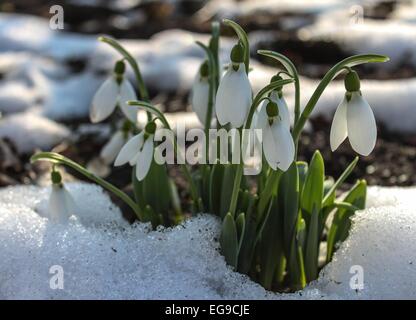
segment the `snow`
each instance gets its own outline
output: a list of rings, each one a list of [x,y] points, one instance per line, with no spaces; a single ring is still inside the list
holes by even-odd
[[[393,67],[403,62],[403,59],[416,66],[416,40],[414,36],[416,33],[416,25],[407,23],[399,20],[379,20],[365,19],[360,23],[356,23],[352,20],[350,10],[339,10],[341,11],[332,12],[321,15],[316,23],[305,27],[299,30],[299,36],[303,41],[322,40],[337,43],[343,51],[352,54],[357,54],[372,53],[388,55],[391,59],[390,63],[383,64],[383,67]]]
[[[0,138],[7,138],[14,143],[19,153],[32,153],[36,149],[49,150],[54,146],[63,140],[69,137],[70,131],[64,126],[39,115],[27,112],[25,113],[19,113],[4,117],[0,121]]]
[[[0,298],[5,299],[202,299],[333,299],[416,298],[415,275],[416,251],[413,244],[416,221],[414,201],[415,188],[407,189],[370,187],[369,192],[368,209],[359,212],[355,218],[351,235],[335,255],[333,261],[321,272],[319,280],[313,283],[300,293],[288,294],[277,294],[268,292],[245,276],[232,271],[218,252],[218,243],[214,239],[218,237],[220,222],[213,216],[205,214],[189,219],[181,225],[174,228],[150,230],[148,225],[137,223],[129,227],[123,220],[120,213],[100,187],[83,183],[68,183],[67,187],[77,203],[77,214],[72,216],[68,225],[52,224],[45,216],[46,200],[51,189],[32,186],[9,187],[0,191],[0,272]],[[358,292],[349,288],[351,265],[361,265],[364,271],[364,290]],[[50,266],[60,265],[64,272],[64,286],[62,290],[49,288]]]

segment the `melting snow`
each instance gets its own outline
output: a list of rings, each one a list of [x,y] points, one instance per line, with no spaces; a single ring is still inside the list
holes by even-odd
[[[181,225],[173,228],[150,231],[147,225],[137,223],[129,227],[122,219],[120,212],[98,186],[80,183],[68,183],[68,187],[78,205],[76,216],[72,217],[68,225],[58,225],[51,223],[44,217],[47,198],[51,189],[31,186],[10,187],[0,191],[0,280],[0,298],[47,299],[160,299],[165,298],[186,299],[295,299],[416,298],[416,251],[413,244],[416,225],[416,215],[414,203],[415,189],[383,188],[369,188],[369,208],[357,214],[351,235],[334,256],[334,260],[322,271],[319,279],[300,293],[290,294],[276,294],[265,291],[262,287],[227,267],[222,256],[218,252],[218,244],[214,239],[218,237],[220,222],[215,217],[205,214],[188,220]],[[364,290],[358,292],[348,287],[351,278],[350,267],[358,264],[364,269]],[[54,265],[62,266],[64,271],[64,290],[52,290],[49,286],[51,275],[48,270]]]

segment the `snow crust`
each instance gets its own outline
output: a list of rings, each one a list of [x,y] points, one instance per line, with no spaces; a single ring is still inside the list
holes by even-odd
[[[183,299],[364,299],[387,298],[416,298],[416,251],[414,245],[416,223],[415,188],[408,189],[371,187],[369,191],[368,208],[355,216],[351,235],[335,255],[333,262],[323,269],[318,280],[301,292],[290,294],[277,294],[268,292],[245,276],[232,271],[218,252],[218,237],[220,221],[211,215],[203,214],[193,218],[174,228],[151,231],[148,225],[137,223],[130,226],[123,220],[120,213],[100,187],[82,183],[70,183],[66,185],[77,203],[76,215],[72,216],[68,225],[53,224],[47,220],[46,203],[50,189],[31,186],[8,187],[0,191],[0,298],[5,299]],[[356,264],[362,266],[364,273],[364,289],[356,291],[350,288],[349,283],[352,276],[349,269]],[[62,266],[64,273],[64,289],[50,289],[50,269],[53,265]]]

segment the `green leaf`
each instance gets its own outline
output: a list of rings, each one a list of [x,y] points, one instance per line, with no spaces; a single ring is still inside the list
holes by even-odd
[[[244,238],[245,228],[245,215],[243,212],[239,214],[236,220],[236,225],[238,240],[239,244],[238,247],[238,251],[240,251],[242,243]]]
[[[299,210],[298,203],[299,205],[299,179],[298,168],[297,164],[293,162],[287,171],[282,174],[280,181],[279,192],[278,196],[280,207],[283,214],[283,241],[286,254],[289,255],[291,246],[293,241],[295,241],[296,233],[296,225],[298,220]]]
[[[355,158],[344,171],[335,183],[334,183],[329,191],[325,193],[325,196],[323,200],[323,207],[330,205],[335,199],[335,193],[337,189],[348,177],[354,169],[357,163],[359,158],[355,156]]]
[[[319,213],[321,209],[323,195],[324,173],[324,162],[322,157],[318,149],[314,154],[311,160],[307,173],[305,181],[303,188],[301,202],[302,213],[307,225],[309,225],[309,221],[312,214],[312,210],[315,209]]]
[[[158,165],[154,159],[153,160],[148,173],[142,182],[142,187],[143,195],[145,203],[151,206],[154,211],[163,216],[167,219],[168,212],[170,208],[171,202],[171,191],[169,185],[169,177],[167,171],[166,165]]]
[[[307,237],[305,251],[305,270],[306,278],[308,282],[312,281],[316,279],[318,275],[318,268],[319,246],[319,212],[315,206],[314,206],[312,210],[312,214],[310,220],[307,233]]]
[[[224,218],[222,226],[221,236],[220,239],[221,251],[225,258],[226,262],[230,265],[235,268],[237,267],[238,255],[238,246],[237,231],[235,223],[233,218],[230,213],[227,213]]]
[[[215,215],[220,216],[221,208],[221,194],[223,178],[225,169],[224,165],[218,163],[213,165],[210,176],[210,188],[209,186],[210,194],[210,212]]]
[[[231,164],[227,164],[225,165],[224,166],[224,172],[223,179],[221,184],[221,188],[220,215],[223,218],[228,211],[230,204],[231,199],[233,190],[235,175],[236,177],[237,166],[239,165]]]
[[[259,244],[260,260],[260,283],[267,289],[271,289],[273,279],[277,271],[278,265],[282,258],[283,254],[282,223],[283,225],[282,215],[279,211],[277,198],[273,198],[272,202],[272,206],[261,235],[261,239]]]
[[[327,244],[327,262],[331,261],[334,251],[335,245],[345,240],[348,235],[351,225],[350,217],[355,213],[356,209],[365,209],[366,195],[367,185],[365,180],[361,180],[351,189],[344,199],[342,203],[348,203],[353,207],[340,206],[335,213],[328,235]]]

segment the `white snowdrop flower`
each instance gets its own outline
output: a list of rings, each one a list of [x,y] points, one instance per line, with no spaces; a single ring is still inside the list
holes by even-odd
[[[290,132],[289,126],[283,120],[279,113],[281,108],[274,101],[270,101],[266,104],[263,104],[257,113],[255,127],[263,130],[263,153],[270,167],[274,170],[278,168],[283,171],[286,171],[294,160],[295,152],[295,147],[293,139]]]
[[[51,193],[49,198],[48,207],[48,216],[50,220],[56,223],[66,223],[71,215],[75,213],[75,202],[73,198],[67,189],[66,189],[61,180],[62,180],[61,175],[56,170],[51,173],[53,183]]]
[[[91,122],[96,123],[102,121],[111,115],[117,106],[119,106],[126,117],[131,121],[135,123],[137,122],[137,115],[138,109],[127,104],[127,101],[132,100],[138,100],[134,89],[132,85],[126,77],[124,77],[125,66],[123,61],[118,61],[114,69],[114,73],[102,84],[95,94],[93,98],[90,110],[90,118]]]
[[[369,155],[375,147],[377,136],[377,129],[374,115],[371,108],[367,102],[362,96],[360,90],[360,85],[358,76],[355,71],[350,71],[345,78],[345,85],[347,92],[336,110],[331,127],[330,138],[331,151],[335,151],[344,140],[348,137],[353,150],[364,156]]]
[[[109,141],[105,144],[100,153],[100,157],[103,161],[104,163],[108,165],[112,163],[116,158],[121,149],[128,139],[131,138],[131,134],[122,130],[119,130],[113,135]]]
[[[154,136],[156,129],[156,124],[153,122],[149,122],[146,126],[144,130],[130,139],[121,149],[115,161],[114,166],[120,166],[128,163],[132,166],[136,166],[136,177],[140,182],[144,179],[148,172],[150,168],[153,159],[154,151]]]
[[[233,128],[240,128],[244,123],[248,114],[252,100],[252,91],[243,60],[243,48],[241,44],[237,44],[233,49],[231,53],[231,62],[226,72],[222,78],[219,85],[216,97],[216,101],[215,105],[216,113],[219,123],[223,125],[230,123]]]
[[[208,68],[207,62],[204,62],[198,72],[196,76],[192,87],[191,98],[191,103],[192,107],[198,118],[201,123],[205,125],[206,118],[208,109],[209,91]],[[214,116],[214,109],[211,115]]]

